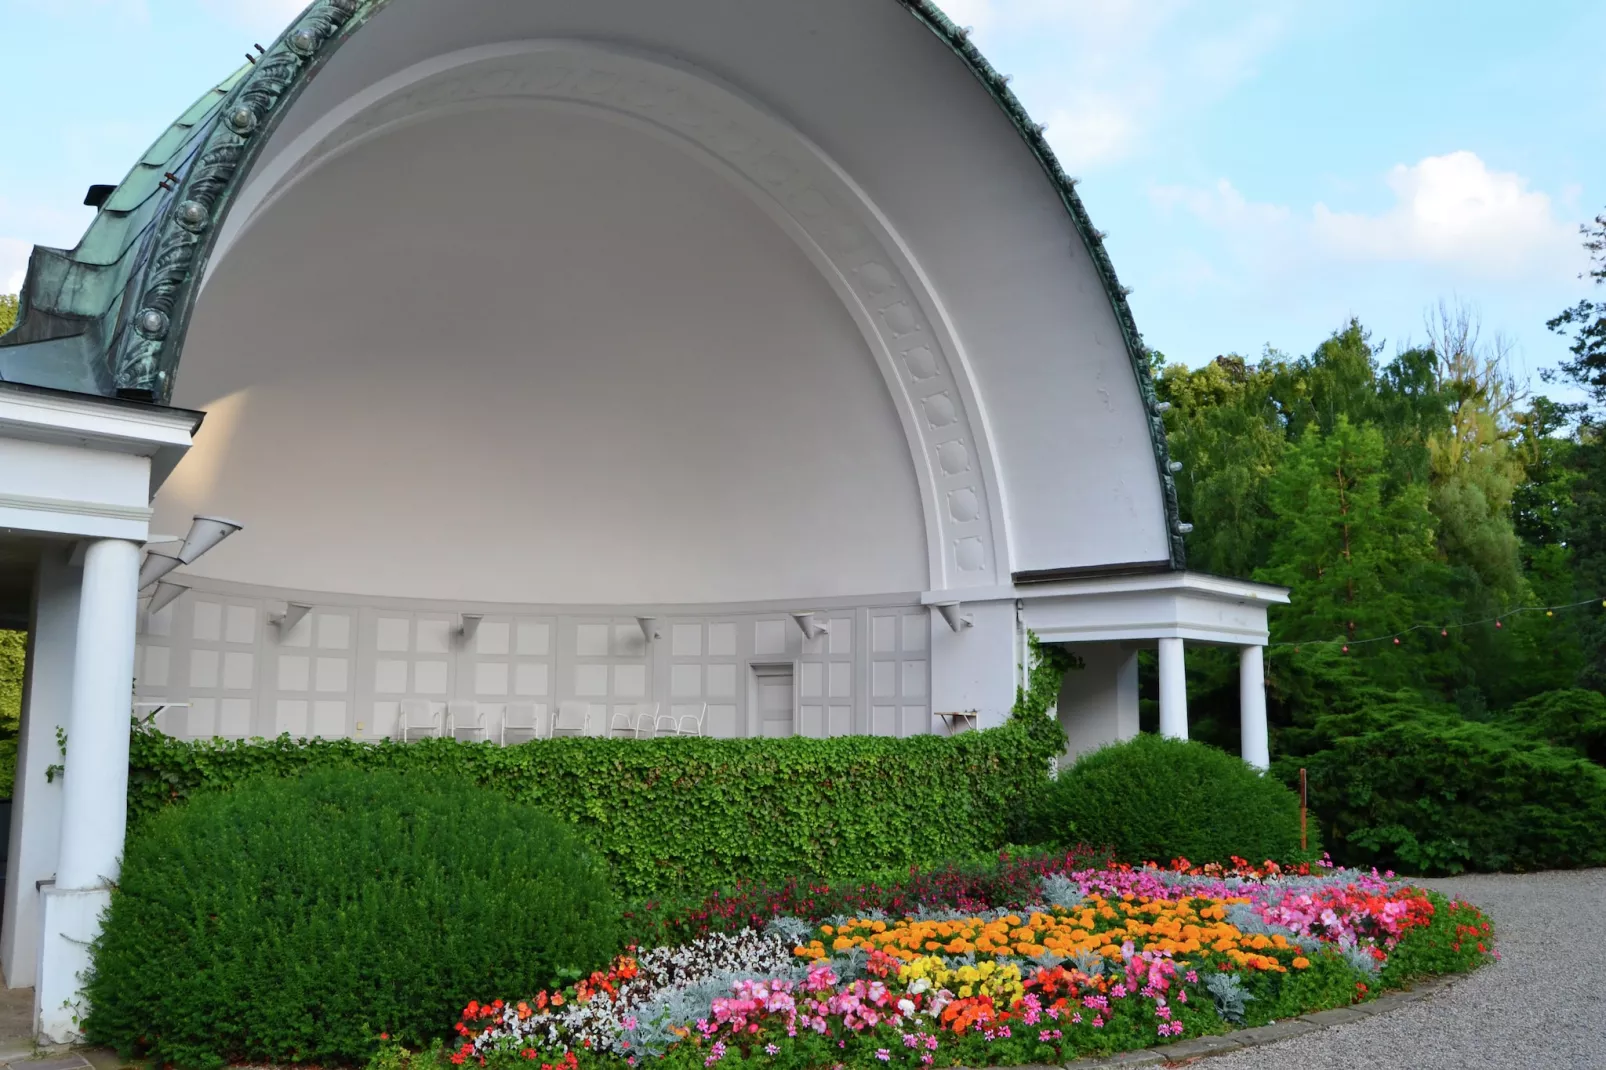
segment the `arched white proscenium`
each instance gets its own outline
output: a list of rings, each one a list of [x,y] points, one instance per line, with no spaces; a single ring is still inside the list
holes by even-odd
[[[663,59],[574,41],[530,41],[475,48],[431,58],[354,94],[311,126],[251,175],[221,232],[207,275],[227,256],[231,246],[281,195],[325,160],[399,126],[455,109],[519,103],[585,109],[612,121],[626,123],[690,152],[736,184],[783,227],[821,271],[854,317],[883,374],[907,436],[924,509],[931,590],[989,587],[1010,582],[1002,491],[982,409],[963,351],[932,288],[903,242],[866,194],[821,149],[787,124],[709,75]]]

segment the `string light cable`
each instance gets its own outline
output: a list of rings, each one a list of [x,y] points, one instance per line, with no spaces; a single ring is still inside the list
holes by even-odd
[[[1606,600],[1598,596],[1574,602],[1545,606],[1520,607],[1505,613],[1475,621],[1446,624],[1417,624],[1398,632],[1360,639],[1322,639],[1268,643],[1268,649],[1292,647],[1297,653],[1302,646],[1324,646],[1341,645],[1343,653],[1348,653],[1351,647],[1390,642],[1394,645],[1400,645],[1402,638],[1417,632],[1438,631],[1442,637],[1447,637],[1452,629],[1461,630],[1491,623],[1498,629],[1502,628],[1504,620],[1529,613],[1544,613],[1546,617],[1553,617],[1557,612],[1597,603],[1606,608]]]

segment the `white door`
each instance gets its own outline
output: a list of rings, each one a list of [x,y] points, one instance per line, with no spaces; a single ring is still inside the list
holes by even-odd
[[[771,738],[786,737],[795,734],[794,680],[793,667],[789,664],[776,665],[757,665],[753,666],[758,727],[760,736]]]

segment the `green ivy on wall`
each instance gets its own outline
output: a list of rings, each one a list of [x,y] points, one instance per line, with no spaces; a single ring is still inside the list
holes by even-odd
[[[967,856],[1001,845],[1010,816],[1047,782],[1049,759],[1064,748],[1063,734],[1047,714],[1067,662],[1033,642],[1034,669],[1007,726],[953,736],[800,738],[723,740],[683,738],[642,741],[581,738],[540,740],[512,747],[444,740],[369,743],[347,740],[182,741],[139,727],[132,740],[128,809],[132,828],[163,807],[258,776],[291,776],[308,769],[337,766],[455,773],[572,822],[610,864],[618,888],[628,896],[699,890],[745,878],[776,880],[797,876],[838,878]]]
[[[455,773],[572,822],[608,860],[620,891],[634,895],[707,888],[745,878],[781,879],[802,874],[838,879],[879,869],[927,864],[1001,844],[1007,816],[1046,782],[1046,758],[1036,738],[1019,724],[949,737],[718,740],[692,737],[646,741],[575,738],[540,740],[512,747],[444,740],[366,743],[351,740],[179,741],[148,730],[134,734],[130,776],[130,819],[135,825],[165,805],[254,776],[286,776],[332,766]]]

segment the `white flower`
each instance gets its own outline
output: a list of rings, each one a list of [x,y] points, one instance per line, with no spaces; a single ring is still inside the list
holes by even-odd
[[[915,1010],[915,1006],[912,1000],[905,998],[898,1001],[897,1005],[900,1012],[905,1015],[912,1015]]]

